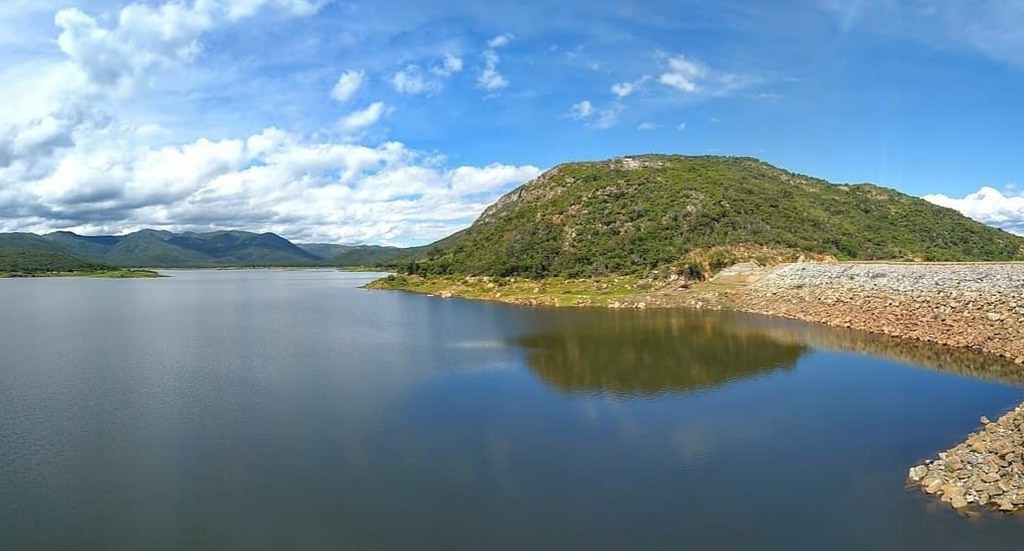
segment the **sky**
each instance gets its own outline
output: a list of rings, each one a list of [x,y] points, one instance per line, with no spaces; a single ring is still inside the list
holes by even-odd
[[[118,234],[148,228],[187,231],[230,229],[274,232],[294,241],[410,245],[427,243],[463,228],[497,197],[560,163],[648,153],[752,156],[789,170],[844,183],[872,182],[952,207],[980,221],[1024,235],[1024,17],[1024,0],[717,0],[519,0],[461,1],[331,0],[1,0],[0,19],[0,231]]]

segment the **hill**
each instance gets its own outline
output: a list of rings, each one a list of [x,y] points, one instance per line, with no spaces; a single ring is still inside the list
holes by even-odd
[[[431,275],[441,274],[542,277],[589,277],[613,274],[640,274],[663,267],[697,276],[739,260],[772,256],[782,261],[805,254],[830,256],[840,259],[957,261],[1024,260],[1024,239],[977,222],[954,211],[896,191],[869,184],[837,185],[816,178],[795,174],[748,157],[644,155],[636,157],[560,165],[511,192],[489,207],[472,226],[436,243],[403,268],[409,273]]]
[[[416,248],[404,248],[373,245],[346,245],[315,243],[299,243],[298,246],[307,252],[321,258],[325,264],[333,266],[384,266],[393,265],[397,260],[406,258],[420,251]]]
[[[101,274],[113,277],[146,277],[157,276],[155,272],[120,270],[111,266],[91,262],[62,253],[26,249],[6,248],[0,248],[0,277],[54,275],[73,275],[77,274],[88,275]]]
[[[329,246],[323,247],[342,247],[346,251],[329,258],[306,250],[283,238],[272,234],[254,234],[248,231],[235,231],[187,232],[180,234],[152,229],[144,229],[125,236],[80,236],[70,231],[56,231],[43,236],[32,234],[0,234],[0,247],[14,248],[71,255],[92,262],[119,266],[186,267],[265,266],[372,265],[403,250],[390,248]]]

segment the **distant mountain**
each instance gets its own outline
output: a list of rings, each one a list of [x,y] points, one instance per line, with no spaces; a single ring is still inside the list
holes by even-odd
[[[643,155],[633,157],[561,165],[509,193],[490,206],[472,226],[430,246],[403,269],[411,273],[543,277],[557,276],[580,277],[610,274],[636,274],[663,267],[704,274],[754,252],[769,250],[792,256],[805,253],[847,259],[885,259],[951,261],[1024,260],[1024,238],[978,223],[957,212],[893,190],[869,184],[839,185],[787,171],[749,157]]]
[[[122,236],[84,236],[69,232],[56,232],[44,235],[21,233],[0,234],[0,247],[14,248],[71,255],[90,262],[122,267],[207,267],[356,265],[375,265],[374,258],[388,256],[377,249],[385,249],[392,253],[391,248],[347,247],[348,254],[338,254],[330,259],[300,247],[273,233],[259,234],[241,231],[220,231],[205,233],[177,233],[153,230],[143,230]]]
[[[328,264],[338,266],[391,266],[395,263],[419,252],[420,248],[405,248],[371,245],[345,245],[314,243],[305,244],[301,243],[297,245],[304,250],[322,259]]]

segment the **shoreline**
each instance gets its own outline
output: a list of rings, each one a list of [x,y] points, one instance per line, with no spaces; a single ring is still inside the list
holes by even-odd
[[[72,278],[117,279],[135,279],[158,278],[167,277],[154,270],[142,269],[126,269],[122,270],[110,270],[94,272],[46,272],[38,273],[0,272],[0,279],[25,279],[48,278]]]
[[[508,280],[500,278],[415,278],[392,276],[369,283],[366,288],[400,290],[448,298],[457,297],[529,306],[638,308],[686,308],[712,310],[729,310],[795,320],[944,347],[977,356],[982,363],[1006,362],[1016,376],[1024,377],[1024,262],[954,263],[830,262],[785,264],[770,268],[755,267],[738,280],[725,278],[693,284],[680,280],[651,281],[635,277],[604,278],[589,280]],[[965,441],[910,469],[908,482],[960,511],[977,505],[1009,513],[1024,512],[1024,403],[992,423],[981,417],[981,429],[967,437]]]
[[[632,276],[617,276],[583,279],[552,278],[539,280],[479,276],[457,277],[388,276],[365,285],[367,289],[404,291],[447,299],[456,297],[525,306],[635,308],[688,308],[702,310],[730,310],[795,320],[969,350],[999,356],[1024,366],[1024,262],[959,263],[831,262],[790,263],[763,269],[754,280],[740,284],[715,280],[694,283],[675,278],[659,281]]]

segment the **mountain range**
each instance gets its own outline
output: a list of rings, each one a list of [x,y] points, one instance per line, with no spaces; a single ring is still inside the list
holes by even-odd
[[[396,256],[408,253],[405,249],[375,246],[352,246],[328,244],[296,244],[273,233],[255,233],[240,231],[219,231],[204,233],[176,233],[154,230],[144,230],[120,236],[85,236],[63,231],[40,235],[28,233],[14,233],[0,234],[0,248],[62,253],[90,262],[121,267],[181,267],[186,268],[260,266],[353,266],[381,264]]]

